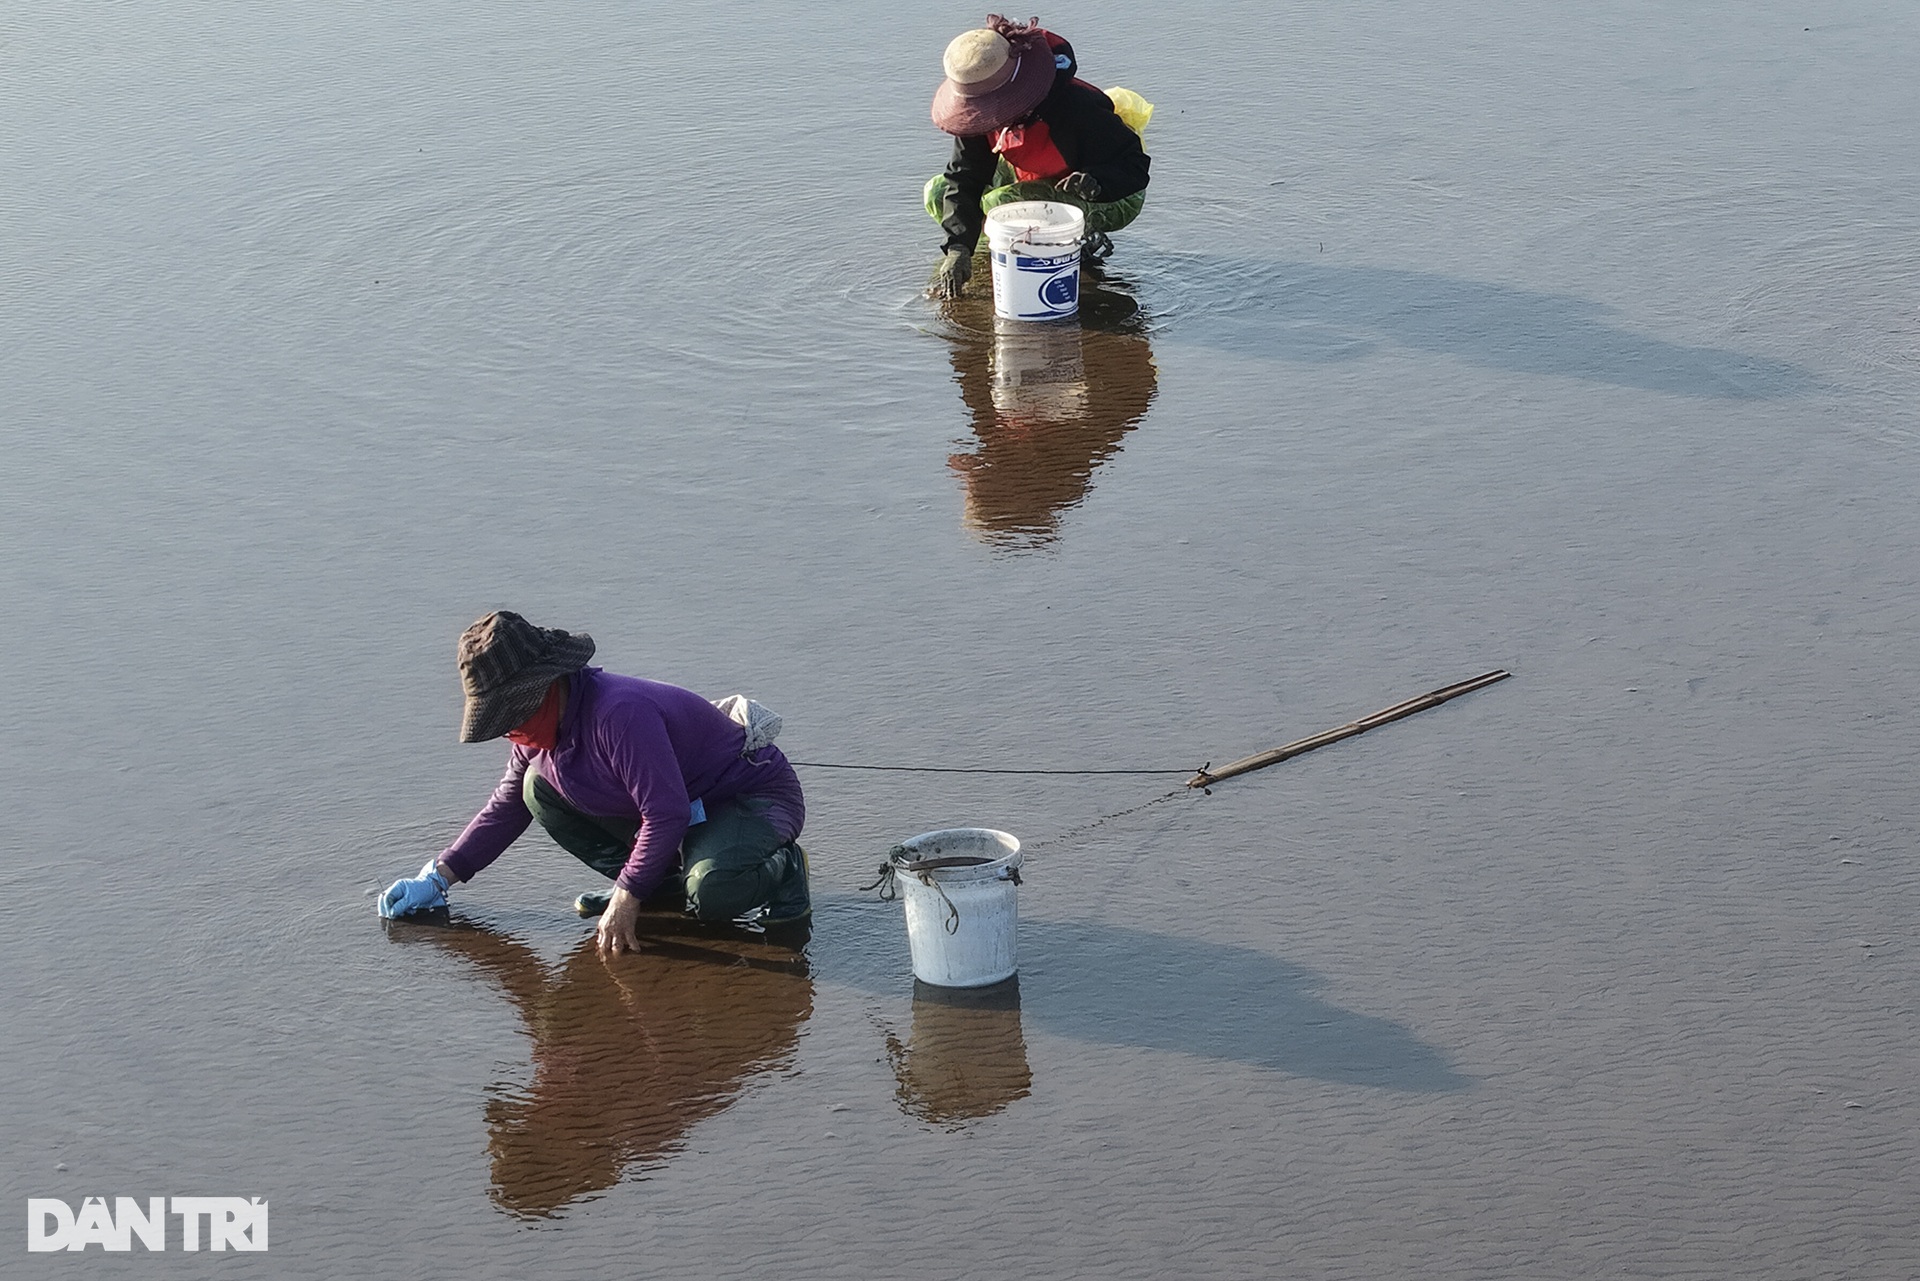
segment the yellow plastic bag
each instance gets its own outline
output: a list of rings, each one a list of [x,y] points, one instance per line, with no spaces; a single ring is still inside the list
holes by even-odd
[[[1153,114],[1154,106],[1138,94],[1128,89],[1116,87],[1105,90],[1112,102],[1116,113],[1127,126],[1143,137],[1145,129]]]

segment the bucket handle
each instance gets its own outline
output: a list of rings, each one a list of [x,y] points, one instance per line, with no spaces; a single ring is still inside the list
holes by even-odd
[[[924,884],[935,889],[949,911],[943,927],[949,935],[956,935],[961,921],[958,909],[930,873],[941,868],[959,866],[976,866],[985,860],[966,856],[928,859],[905,862],[899,862],[897,857],[909,853],[905,846],[895,846],[888,853],[887,859],[880,865],[876,879],[871,883],[861,887],[862,892],[878,890],[880,899],[890,901],[898,897],[897,878],[901,871],[914,875]],[[1009,866],[1002,869],[998,879],[1008,881],[1017,887],[1023,883],[1017,867]]]
[[[933,879],[928,871],[922,871],[917,874],[922,883],[934,888],[946,905],[948,912],[947,918],[943,923],[946,932],[951,936],[957,934],[960,922],[960,918],[957,907],[945,893],[943,888]]]
[[[1025,244],[1031,246],[1039,244],[1032,238],[1037,226],[1028,226],[1008,242],[1009,246]],[[1089,238],[1085,231],[1071,246],[1056,246],[1049,244],[1047,248],[1058,248],[1064,251],[1077,252]],[[1066,256],[1062,253],[1054,256]]]
[[[931,871],[939,865],[975,865],[975,859],[956,859],[950,860],[936,859],[908,865],[908,871],[914,874],[924,884],[935,889],[947,907],[949,913],[943,927],[949,935],[956,935],[961,921],[957,907],[945,893],[939,882],[932,878]],[[1017,888],[1022,882],[1017,868],[1010,866],[1003,869],[997,879],[1011,882]]]
[[[1038,223],[1030,223],[1024,227],[1008,242],[1010,246],[1021,244],[1034,245],[1038,243],[1032,238],[1039,225]],[[1081,234],[1072,247],[1075,252],[1082,247],[1090,237],[1083,220]],[[1049,248],[1056,247],[1049,244]]]

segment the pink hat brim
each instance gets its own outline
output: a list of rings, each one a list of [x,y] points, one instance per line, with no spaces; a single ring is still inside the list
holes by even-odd
[[[962,95],[953,81],[944,79],[932,99],[931,120],[941,131],[957,136],[982,136],[1021,118],[1046,98],[1054,83],[1056,68],[1052,51],[1043,36],[1034,36],[1016,46],[1013,52],[1019,63],[1010,79],[998,88],[978,96]]]

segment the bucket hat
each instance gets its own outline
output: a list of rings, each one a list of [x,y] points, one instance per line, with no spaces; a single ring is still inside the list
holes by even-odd
[[[933,121],[942,131],[958,136],[980,136],[1018,120],[1038,105],[1052,89],[1057,67],[1045,34],[1037,25],[1024,28],[1004,26],[1009,35],[991,26],[964,32],[949,43],[943,57],[944,80],[934,95],[931,111]]]
[[[461,742],[481,742],[501,736],[538,710],[552,681],[582,668],[596,649],[591,636],[535,626],[517,613],[502,610],[479,619],[460,636],[456,655],[465,695],[465,709],[460,735]]]

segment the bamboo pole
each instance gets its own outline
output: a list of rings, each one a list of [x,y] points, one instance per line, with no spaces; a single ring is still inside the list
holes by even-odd
[[[1427,709],[1508,678],[1512,674],[1504,670],[1495,670],[1474,678],[1421,695],[1352,722],[1234,762],[1217,769],[1204,768],[1184,784],[1188,788],[1206,788],[1222,780],[1261,769]]]

